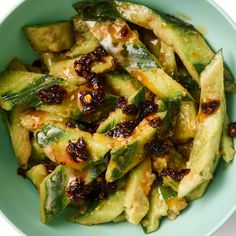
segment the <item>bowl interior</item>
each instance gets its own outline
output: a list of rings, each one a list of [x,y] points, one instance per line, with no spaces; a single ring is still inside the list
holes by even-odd
[[[39,198],[38,194],[29,181],[17,176],[16,172],[17,166],[7,129],[3,122],[2,115],[0,112],[0,184],[1,188],[0,201],[0,209],[20,231],[27,235],[41,236],[42,235],[58,236],[71,235],[87,235],[91,236],[100,235],[111,235],[116,236],[127,235],[134,236],[145,235],[140,227],[126,223],[116,224],[108,224],[89,227],[73,224],[68,222],[69,209],[60,216],[50,225],[45,225],[41,224],[39,214]],[[190,207],[179,216],[176,221],[163,220],[160,230],[152,235],[162,236],[167,235],[190,235],[194,236],[205,235],[209,235],[222,225],[227,218],[232,214],[236,207],[236,191],[235,184],[232,180],[236,179],[236,165],[232,164],[226,167],[222,162],[217,170],[216,175],[206,195],[201,199],[192,203]],[[33,52],[22,31],[22,27],[26,25],[50,22],[59,20],[68,19],[75,14],[71,4],[77,0],[61,0],[53,1],[43,0],[39,1],[33,0],[26,0],[3,21],[0,26],[0,35],[3,35],[0,40],[0,70],[2,71],[13,57],[18,57],[26,63],[30,63],[37,57],[37,53]],[[207,31],[206,37],[212,48],[216,51],[223,47],[224,60],[236,77],[236,68],[235,64],[236,60],[236,29],[229,19],[218,7],[213,5],[210,1],[168,0],[136,0],[135,2],[141,3],[168,13],[178,15],[183,13],[191,17],[193,23],[198,26],[203,26]],[[229,113],[232,120],[236,120],[236,112],[233,103],[236,97],[230,96],[228,101]],[[3,7],[4,3],[0,3],[0,7]]]

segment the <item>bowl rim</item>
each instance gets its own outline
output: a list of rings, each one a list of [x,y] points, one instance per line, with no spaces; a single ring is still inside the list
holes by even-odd
[[[234,21],[226,11],[214,0],[206,0],[209,4],[221,14],[233,28],[235,31],[236,33],[236,21]],[[232,208],[215,226],[213,229],[204,236],[210,236],[212,235],[222,227],[236,211],[236,201],[235,203],[232,207]],[[4,10],[4,12],[6,12],[2,18],[0,15],[0,27],[4,20],[6,19],[23,3],[27,0],[12,0],[16,3],[12,3],[10,8]],[[14,229],[19,235],[26,236],[26,234],[19,229],[2,211],[0,208],[0,215],[4,221]],[[130,0],[126,0],[128,1]]]
[[[229,15],[218,3],[213,0],[207,0],[212,7],[214,8],[223,15],[223,16],[229,23],[233,28],[235,31],[236,33],[236,23]],[[232,208],[222,219],[208,234],[207,236],[211,236],[212,235],[219,230],[236,211],[236,201],[235,203],[232,207]],[[235,147],[235,144],[234,145]]]

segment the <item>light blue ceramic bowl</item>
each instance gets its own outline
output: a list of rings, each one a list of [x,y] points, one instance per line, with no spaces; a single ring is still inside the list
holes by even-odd
[[[116,224],[108,224],[89,227],[69,223],[67,220],[67,211],[59,217],[50,225],[45,225],[41,224],[39,216],[39,196],[29,181],[23,179],[16,174],[17,165],[7,130],[0,115],[0,211],[24,234],[30,236],[63,236],[67,235],[94,236],[100,235],[105,236],[140,236],[145,234],[140,227],[126,223]],[[182,235],[201,236],[210,235],[218,229],[230,216],[236,210],[236,164],[234,163],[226,168],[222,162],[216,172],[216,176],[213,181],[206,195],[201,199],[192,203],[175,221],[164,220],[159,231],[152,234],[157,236]],[[32,50],[25,37],[21,29],[23,25],[42,23],[59,20],[68,19],[76,13],[71,6],[76,0],[25,0],[16,0],[20,5],[3,20],[0,25],[0,70],[3,70],[9,61],[16,56],[22,59],[24,62],[29,63],[37,56]],[[192,22],[196,25],[200,25],[207,29],[206,38],[215,51],[223,47],[224,60],[236,77],[236,30],[235,26],[226,14],[217,6],[211,1],[203,0],[197,1],[181,0],[136,0],[136,2],[173,14],[185,13],[192,18]],[[235,97],[231,96],[228,101],[229,112],[232,119],[236,121]],[[0,8],[4,9],[5,1],[1,1]]]

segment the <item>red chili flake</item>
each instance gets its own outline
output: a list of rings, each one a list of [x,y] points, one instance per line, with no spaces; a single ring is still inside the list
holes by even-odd
[[[86,125],[86,131],[92,134],[95,133],[99,125],[99,124],[90,123]]]
[[[98,45],[93,52],[96,56],[96,59],[99,59],[100,58],[108,55],[107,51],[100,45]]]
[[[104,176],[100,176],[100,177],[96,179],[96,180],[91,183],[91,191],[88,196],[88,199],[92,200],[99,201],[103,200],[108,197],[108,196],[116,191],[117,187],[116,183],[113,182],[111,183],[106,182],[105,178]]]
[[[101,90],[95,90],[91,91],[81,92],[80,100],[82,105],[83,105],[83,110],[86,116],[87,115],[96,112],[97,110],[102,104],[104,100],[105,95],[103,91]]]
[[[32,66],[40,68],[43,66],[42,61],[40,59],[36,59],[38,60],[33,61]]]
[[[100,123],[96,123],[95,121],[95,123],[91,122],[87,123],[83,122],[80,122],[80,124],[79,128],[84,131],[91,133],[91,134],[96,132],[97,129]]]
[[[183,169],[180,171],[179,172],[171,168],[166,168],[164,169],[163,169],[160,175],[161,176],[166,177],[168,176],[174,180],[174,181],[179,182],[183,179],[183,177],[187,175],[188,173],[189,175],[190,169]]]
[[[114,69],[118,66],[118,64],[116,60],[114,59],[112,59],[111,62]]]
[[[87,77],[87,79],[89,83],[90,87],[91,87],[96,90],[98,89],[102,89],[103,87],[103,81],[105,80],[103,76],[103,75],[92,72],[90,72]]]
[[[82,77],[87,78],[87,77],[90,72],[90,67],[92,63],[92,61],[88,58],[85,56],[84,56],[79,59],[79,60],[74,62],[74,67],[77,74]]]
[[[82,161],[86,161],[87,160],[89,156],[89,152],[88,152],[86,143],[85,142],[81,136],[76,143],[74,143],[69,140],[68,143],[66,150],[70,155],[73,161],[78,162]]]
[[[133,104],[128,104],[130,105],[125,105],[122,110],[122,111],[124,114],[136,116],[138,114],[138,110],[137,106]]]
[[[169,153],[169,144],[167,142],[155,139],[153,140],[149,143],[145,144],[145,148],[147,151],[149,155],[157,157],[164,155]]]
[[[228,136],[233,137],[235,137],[236,135],[236,122],[233,122],[229,124],[228,127]]]
[[[123,96],[119,97],[116,107],[118,108],[122,108],[120,109],[124,108],[127,103],[127,99]]]
[[[212,100],[212,101],[204,103],[201,104],[201,108],[203,112],[204,113],[209,115],[215,112],[219,106],[220,104],[220,102],[216,100]]]
[[[70,199],[75,202],[79,200],[80,199],[100,201],[103,200],[117,189],[117,185],[114,183],[107,183],[103,175],[99,177],[91,183],[90,184],[86,184],[83,179],[76,178],[71,181],[66,189],[67,194]]]
[[[46,167],[47,171],[49,174],[53,172],[54,171],[56,167],[56,163],[53,162],[49,160],[46,161],[42,164]]]
[[[86,199],[88,194],[91,192],[91,186],[85,184],[84,180],[78,178],[74,178],[69,184],[66,189],[67,194],[70,200],[72,200],[74,202],[78,201],[80,199]]]
[[[26,174],[27,170],[22,168],[18,168],[17,170],[17,174],[23,177],[24,178],[26,178]]]
[[[76,128],[76,124],[72,123],[74,122],[69,121],[66,123],[66,127],[69,128]]]
[[[102,89],[103,85],[103,81],[104,79],[102,75],[92,72],[91,71],[92,64],[96,61],[101,61],[103,57],[108,55],[107,51],[100,45],[96,47],[94,51],[87,54],[88,55],[83,56],[78,60],[74,62],[74,66],[75,70],[78,75],[83,77],[88,80],[90,87],[92,87],[95,89]]]
[[[155,118],[151,120],[148,122],[150,126],[152,126],[154,128],[160,128],[163,124],[163,122],[161,118],[160,117],[156,117],[158,118]]]
[[[158,105],[156,104],[152,101],[146,101],[142,104],[141,109],[141,118],[144,118],[151,114],[152,114],[158,110]]]
[[[64,98],[66,95],[66,90],[62,87],[58,85],[54,85],[46,89],[42,89],[37,92],[37,95],[40,101],[41,101],[45,104],[60,104],[62,103]]]
[[[149,95],[152,102],[154,102],[154,101],[156,97],[156,95],[150,91],[149,90]]]
[[[121,37],[127,37],[129,33],[129,30],[127,26],[123,26],[120,31],[121,32],[119,32]]]
[[[107,135],[112,137],[117,138],[121,136],[124,138],[126,138],[130,136],[135,128],[138,124],[138,122],[136,121],[125,121],[125,122],[118,124],[112,129],[111,130],[107,132]]]

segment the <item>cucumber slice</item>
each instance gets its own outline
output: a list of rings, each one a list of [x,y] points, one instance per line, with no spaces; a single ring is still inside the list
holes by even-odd
[[[24,30],[33,49],[39,52],[59,52],[63,50],[67,50],[71,48],[71,47],[74,43],[74,36],[72,24],[70,21],[63,21],[59,22],[56,22],[56,23],[25,27]]]
[[[108,91],[109,91],[113,94],[117,95],[118,96],[130,97],[131,95],[136,93],[139,89],[143,87],[141,83],[134,78],[125,71],[123,70],[115,70],[117,71],[106,73],[105,76],[105,83],[107,86]]]
[[[56,77],[62,78],[70,82],[71,83],[79,86],[84,84],[87,82],[85,78],[78,76],[76,72],[74,66],[74,62],[77,60],[75,59],[71,59],[67,60],[63,60],[48,62],[50,66],[49,69],[49,74]],[[44,58],[46,61],[45,55]]]
[[[151,127],[147,119],[144,119],[135,129],[130,137],[119,144],[111,151],[111,157],[107,168],[106,175],[106,179],[109,183],[120,178],[124,175],[130,170],[146,158],[146,151],[144,147],[146,143],[150,141],[158,131],[158,129]],[[163,120],[166,115],[166,111],[161,113],[157,113],[155,117],[159,117]]]
[[[171,15],[163,13],[159,11],[154,11],[145,6],[133,3],[127,2],[114,1],[114,2],[103,0],[98,3],[93,1],[83,1],[74,5],[74,7],[78,13],[83,15],[84,19],[92,21],[122,18],[126,21],[129,21],[140,26],[153,31],[157,37],[161,39],[166,44],[174,49],[195,81],[199,84],[200,82],[200,74],[208,63],[210,62],[214,54],[202,35],[191,25]],[[225,65],[225,91],[235,93],[236,91],[236,84],[232,75]],[[90,8],[90,11],[86,11],[87,4]]]
[[[101,163],[103,164],[96,165],[91,167],[87,170],[85,171],[86,173],[85,181],[87,184],[92,182],[94,180],[102,173],[106,170],[106,166],[107,167],[105,163]]]
[[[115,193],[111,195],[106,199],[98,203],[96,203],[83,215],[75,216],[71,218],[72,223],[77,223],[87,225],[91,225],[104,223],[109,222],[113,220],[121,214],[124,210],[124,199],[125,193],[123,190],[119,190],[115,192]]]
[[[37,142],[41,148],[43,148],[44,153],[54,162],[58,163],[58,164],[62,163],[68,166],[81,171],[89,168],[96,165],[103,163],[103,158],[113,145],[112,139],[101,134],[97,134],[92,135],[89,133],[81,130],[77,128],[66,128],[64,124],[56,123],[58,124],[52,124],[48,123],[41,129],[35,133],[35,137]],[[67,151],[67,148],[69,140],[75,144],[81,136],[86,143],[87,147],[89,153],[88,158],[86,161],[77,162],[72,159],[70,155]]]
[[[152,30],[141,29],[141,37],[145,45],[149,51],[157,57],[161,64],[165,72],[170,76],[174,78],[176,74],[177,68],[175,57],[175,53],[173,47],[171,47],[164,43],[163,41],[156,37]]]
[[[91,21],[87,21],[88,26],[93,34],[100,42],[100,44],[110,52],[122,67],[142,83],[155,94],[160,97],[164,99],[169,99],[179,97],[187,97],[191,98],[188,92],[179,84],[170,77],[160,68],[160,64],[157,60],[146,48],[140,41],[136,32],[131,31],[126,23],[120,19],[117,19],[113,22]],[[82,2],[74,5],[75,9],[80,13],[87,14],[86,10],[87,2]],[[95,10],[100,7],[100,3],[96,5],[95,3],[89,2],[94,6]],[[93,11],[91,11],[92,16],[91,16],[90,20],[94,19]],[[125,36],[121,33],[125,30]],[[99,20],[99,14],[96,19]],[[102,34],[100,29],[103,28]]]
[[[188,204],[187,203],[185,199],[186,198],[179,198],[175,197],[177,198],[170,198],[166,200],[167,205],[168,207],[167,216],[170,220],[174,220],[179,215],[182,210],[186,208]]]
[[[89,29],[87,25],[79,15],[72,17],[73,27],[75,32],[76,42],[74,46],[65,54],[68,57],[73,58],[79,55],[86,54],[94,50],[98,44],[98,43],[97,39],[93,36]]]
[[[160,64],[157,60],[146,48],[140,41],[136,32],[130,30],[128,26],[124,21],[118,19],[113,22],[96,22],[88,23],[90,28],[94,35],[100,42],[100,44],[110,52],[122,67],[138,80],[156,95],[163,99],[171,99],[179,97],[191,97],[187,91],[179,84],[165,73],[161,68]],[[123,29],[127,29],[128,34],[123,39],[119,36]],[[98,30],[102,27],[107,30],[100,34]],[[114,29],[112,31],[107,29]]]
[[[122,109],[116,109],[116,110],[110,113],[109,116],[105,120],[101,122],[97,130],[95,131],[98,133],[105,133],[112,129],[114,127],[118,124],[128,120],[130,120],[134,119],[134,116],[131,116],[127,115],[122,112]]]
[[[181,59],[187,69],[194,79],[199,83],[200,81],[200,73],[204,68],[210,61],[214,54],[207,44],[202,35],[191,25],[185,22],[184,22],[173,16],[152,10],[147,7],[140,5],[132,3],[126,2],[120,2],[116,1],[116,9],[124,19],[148,29],[153,30],[156,36],[160,38],[164,42],[168,45],[174,48],[175,51]]]
[[[118,97],[111,94],[105,93],[105,95],[103,101],[96,107],[96,111],[93,112],[88,114],[84,111],[84,107],[81,101],[80,97],[81,97],[83,93],[89,93],[89,94],[93,93],[93,90],[84,86],[80,86],[79,88],[75,88],[73,85],[71,91],[69,90],[64,98],[62,103],[60,104],[49,104],[51,105],[44,104],[37,108],[39,109],[53,114],[56,114],[61,117],[69,119],[76,120],[87,123],[97,121],[105,117],[109,114],[109,112],[115,109],[118,99]]]
[[[222,53],[223,52],[219,51],[212,60],[210,64],[205,68],[201,75],[201,102],[200,107],[203,107],[204,103],[207,106],[208,103],[214,101],[218,104],[218,107],[209,114],[204,113],[202,109],[199,110],[198,117],[198,124],[196,134],[194,140],[193,146],[187,166],[190,170],[190,173],[184,177],[181,181],[179,185],[178,191],[178,195],[180,198],[187,195],[191,192],[201,184],[211,179],[215,169],[215,165],[218,161],[219,155],[218,156],[220,141],[226,109],[224,90],[223,65]]]
[[[118,223],[126,221],[126,217],[124,212],[122,213],[113,220],[114,223]]]
[[[171,101],[166,101],[163,106],[165,110],[163,112],[159,112],[144,119],[140,123],[134,130],[131,136],[126,139],[115,145],[115,148],[112,149],[110,161],[107,168],[106,175],[106,181],[111,182],[120,178],[124,175],[135,166],[145,159],[146,154],[146,150],[144,147],[155,135],[161,139],[169,137],[173,134],[173,127],[174,127],[179,106],[179,100],[175,100]],[[154,119],[158,119],[162,120],[162,124],[160,128],[154,128],[148,123]]]
[[[93,179],[97,177],[99,171],[95,171],[95,169],[91,169],[85,172],[78,172],[71,168],[63,165],[59,165],[51,174],[44,178],[40,185],[40,199],[41,219],[42,223],[48,224],[58,215],[59,215],[66,206],[70,205],[78,209],[80,213],[87,212],[89,202],[81,200],[77,202],[73,202],[68,198],[66,190],[65,190],[69,183],[73,178],[81,178],[90,183]],[[101,170],[101,168],[96,168],[99,169]]]
[[[64,80],[52,77],[52,76],[41,74],[33,73],[22,71],[6,71],[0,75],[0,105],[3,109],[7,110],[11,110],[14,105],[20,104],[29,106],[34,107],[39,107],[42,103],[37,96],[37,92],[42,89],[48,88],[54,85],[59,85],[64,84],[65,86]]]
[[[196,122],[196,118],[197,114],[196,107],[193,101],[182,101],[181,100],[180,109],[176,123],[175,130],[173,138],[177,143],[185,143],[194,138],[196,130],[196,126],[197,126]]]
[[[20,71],[27,71],[27,70],[26,66],[17,58],[14,58],[9,64],[7,68],[7,70]]]
[[[36,153],[36,159],[46,157],[48,156],[52,161],[60,163],[62,162],[72,167],[81,169],[83,167],[98,164],[103,162],[103,158],[113,145],[113,139],[106,136],[100,134],[96,134],[92,135],[91,134],[81,130],[78,128],[70,128],[66,127],[67,120],[62,119],[62,118],[52,114],[40,111],[30,111],[25,113],[22,117],[22,124],[28,129],[33,132],[35,137],[36,143],[34,148]],[[82,163],[75,163],[70,157],[66,151],[66,149],[69,140],[76,142],[79,137],[83,137],[88,144],[88,148],[91,155],[88,162]],[[103,171],[98,168],[105,168],[102,166],[97,166],[90,170],[95,173],[95,172]],[[93,178],[90,175],[89,179]],[[43,153],[40,151],[43,150]]]
[[[116,126],[116,125],[125,121],[132,120],[133,120],[137,117],[130,115],[125,114],[121,111],[123,110],[118,108],[113,112],[111,112],[107,118],[103,121],[100,124],[96,132],[101,133],[105,133],[107,132]],[[133,104],[137,106],[144,102],[145,96],[145,89],[143,88],[138,89],[133,95],[128,98],[128,104]]]
[[[21,125],[20,118],[21,114],[27,110],[29,108],[27,108],[23,106],[16,106],[11,112],[9,118],[9,130],[13,147],[19,166],[25,169],[27,168],[27,164],[31,154],[32,149],[30,139],[30,134],[28,130]]]
[[[154,184],[154,186],[149,196],[149,208],[148,212],[141,222],[141,225],[143,229],[146,234],[149,233],[156,231],[159,227],[161,218],[167,215],[168,208],[165,200],[163,197],[161,192],[157,184]]]
[[[42,164],[39,164],[33,167],[29,170],[26,173],[27,179],[28,177],[39,192],[40,189],[40,185],[43,180],[48,174],[46,167]]]
[[[75,70],[74,65],[75,61],[79,60],[82,56],[75,58],[67,60],[61,60],[53,62],[50,68],[49,74],[59,78],[62,78],[71,83],[79,86],[80,85],[84,84],[87,82],[85,78],[78,76]],[[113,57],[109,56],[107,56],[102,58],[103,62],[95,62],[92,66],[91,71],[97,73],[103,73],[107,71],[110,71],[114,69]]]
[[[42,223],[47,224],[51,222],[56,216],[60,214],[63,209],[68,205],[70,201],[67,196],[65,191],[65,187],[67,186],[71,173],[71,169],[65,166],[63,166],[59,165],[53,172],[44,179],[40,185],[40,209],[41,219]]]
[[[199,199],[203,196],[207,189],[209,184],[210,184],[210,181],[207,181],[203,183],[199,185],[199,186],[186,196],[186,199],[189,201],[191,201]]]
[[[170,188],[175,192],[178,192],[178,189],[179,183],[175,181],[171,178],[167,176],[168,177],[164,176],[162,178],[163,184],[165,187]]]
[[[27,111],[22,113],[20,117],[21,124],[28,130],[32,132],[36,132],[48,123],[62,123],[66,124],[68,120],[54,114],[43,111],[37,110],[29,110]],[[32,143],[33,147],[34,145],[34,140]],[[40,151],[38,150],[35,152],[39,153]],[[34,148],[37,149],[37,148],[38,147]]]
[[[155,175],[153,174],[152,173],[151,162],[150,158],[147,158],[130,172],[130,176],[127,183],[126,188],[125,200],[124,201],[126,218],[130,223],[134,224],[138,224],[147,213],[149,209],[149,206],[148,195],[150,191],[152,184],[155,179]]]
[[[226,113],[224,120],[224,122],[222,134],[220,146],[220,150],[222,157],[226,163],[230,163],[234,158],[235,152],[233,140],[229,135],[228,137],[227,129],[228,131],[228,126],[230,122],[228,115]]]
[[[31,140],[31,145],[32,149],[31,158],[33,161],[40,162],[48,159],[48,158],[45,154],[42,149],[37,143],[35,138],[34,136]]]
[[[43,52],[45,53],[41,53],[40,57],[41,63],[42,61],[43,65],[48,72],[49,72],[52,65],[54,63],[58,61],[63,60],[65,56],[64,55],[63,53],[59,53],[47,52]]]

